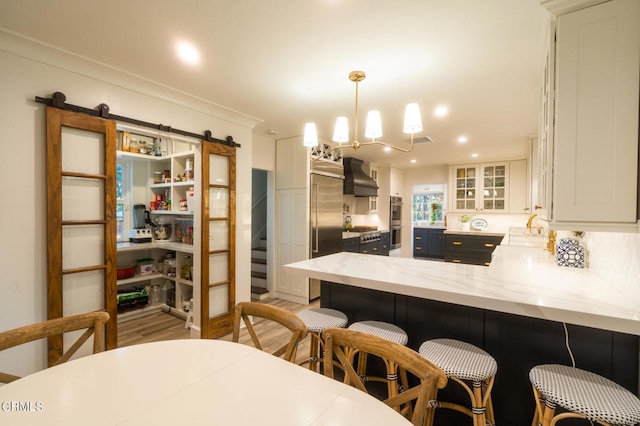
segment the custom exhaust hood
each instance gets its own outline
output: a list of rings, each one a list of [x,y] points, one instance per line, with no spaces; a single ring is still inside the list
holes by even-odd
[[[352,157],[343,157],[344,167],[344,195],[353,195],[357,197],[378,197],[378,187],[376,181],[372,179],[369,175],[362,170],[363,161]]]

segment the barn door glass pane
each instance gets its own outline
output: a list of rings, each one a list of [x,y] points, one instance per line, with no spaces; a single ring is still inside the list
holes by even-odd
[[[216,185],[229,186],[229,164],[228,157],[215,155],[210,155],[209,160],[209,185]]]
[[[62,171],[65,172],[71,171],[80,173],[104,175],[104,136],[98,133],[75,129],[68,127],[62,127]]]

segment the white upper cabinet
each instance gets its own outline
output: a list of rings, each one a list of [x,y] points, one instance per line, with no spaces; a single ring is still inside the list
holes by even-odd
[[[276,189],[296,189],[308,187],[310,169],[309,165],[310,149],[304,146],[302,142],[302,137],[295,137],[276,141]]]
[[[638,118],[640,63],[640,0],[613,0],[557,17],[555,49],[555,91],[555,123],[545,123],[554,126],[553,145],[546,140],[548,150],[553,148],[553,170],[547,170],[546,192],[552,177],[552,209],[545,217],[551,220],[551,226],[560,229],[637,229],[638,171]]]
[[[451,192],[450,197],[452,201],[449,211],[456,212],[513,213],[527,213],[528,201],[526,160],[520,160],[490,163],[454,165],[450,167],[451,174],[449,187]]]

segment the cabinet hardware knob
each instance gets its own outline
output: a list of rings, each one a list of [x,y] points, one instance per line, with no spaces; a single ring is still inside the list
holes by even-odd
[[[458,241],[453,241],[452,244],[455,245],[462,245],[462,242]]]
[[[461,263],[461,260],[457,259],[453,259],[452,262],[455,263]]]
[[[421,237],[418,236],[414,238],[417,240],[421,240]]]
[[[421,247],[415,247],[415,250],[421,250]]]
[[[487,243],[486,243],[485,246],[486,247],[490,248],[495,246],[493,245],[495,244]]]

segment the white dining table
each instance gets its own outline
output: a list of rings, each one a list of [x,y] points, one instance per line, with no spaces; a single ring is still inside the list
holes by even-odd
[[[249,346],[225,341],[189,339],[155,342],[120,348],[81,358],[32,374],[0,388],[0,425],[96,425],[186,425],[296,425],[409,425],[408,421],[392,409],[373,397],[352,387]]]

